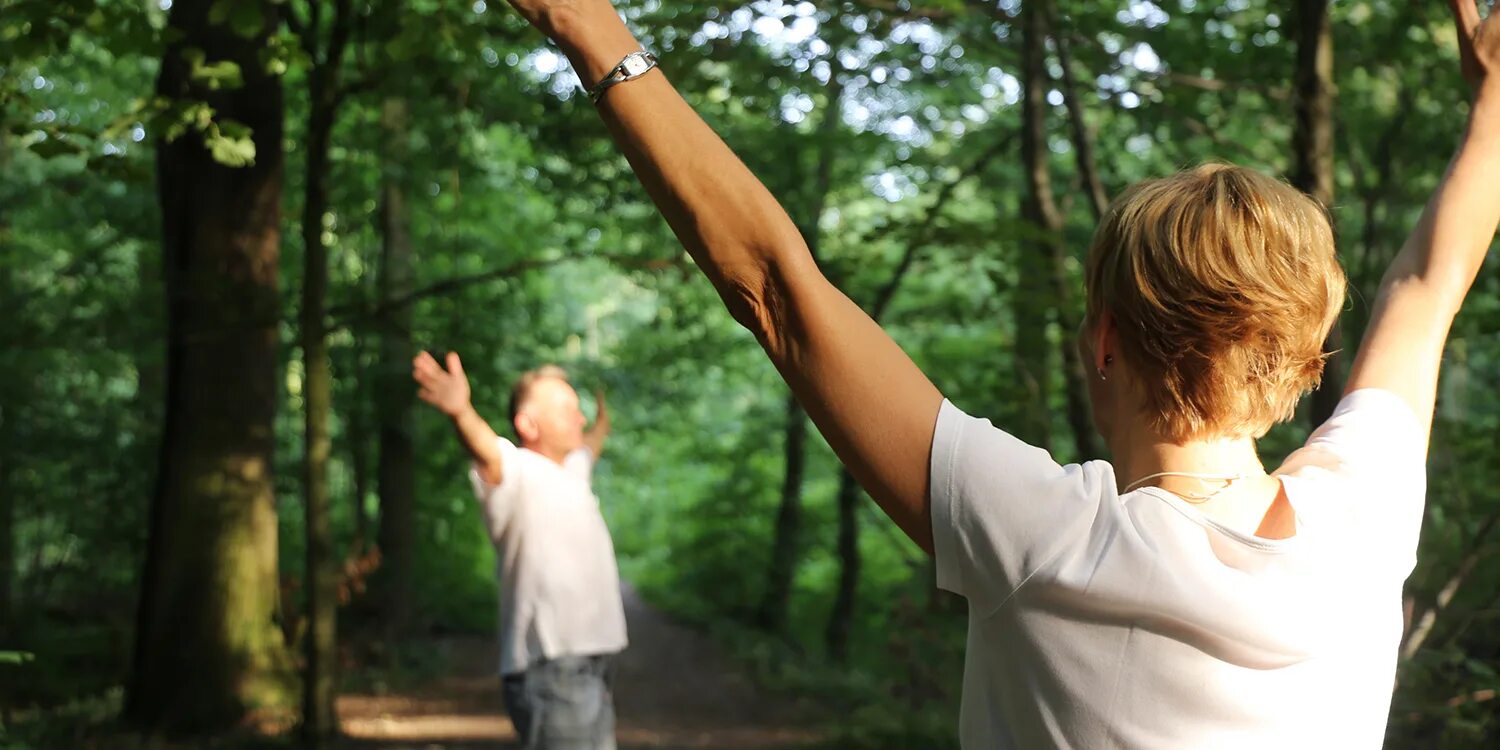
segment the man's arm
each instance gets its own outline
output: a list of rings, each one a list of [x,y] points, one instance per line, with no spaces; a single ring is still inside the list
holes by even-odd
[[[595,399],[597,407],[597,413],[593,426],[584,434],[584,442],[595,460],[601,456],[605,442],[610,432],[610,420],[603,391],[595,389]]]
[[[688,105],[658,69],[638,79],[610,88],[598,105],[611,134],[680,241],[713,284],[735,319],[752,331],[835,452],[888,515],[924,549],[932,550],[932,532],[928,507],[929,455],[942,395],[882,329],[822,275],[797,228],[771,194]],[[564,49],[586,86],[591,86],[639,45],[607,0],[512,0],[513,6]]]
[[[1369,325],[1348,379],[1347,391],[1373,386],[1394,392],[1411,406],[1425,430],[1430,429],[1442,352],[1451,325],[1486,256],[1500,222],[1500,194],[1495,185],[1500,172],[1500,54],[1500,27],[1493,18],[1481,22],[1475,0],[1448,0],[1455,13],[1465,75],[1476,90],[1467,128],[1453,159],[1415,229],[1393,261],[1382,282]]]
[[[497,434],[477,412],[472,405],[469,385],[457,352],[447,354],[447,371],[425,350],[413,360],[413,376],[420,386],[419,397],[445,414],[452,420],[461,442],[470,454],[483,480],[490,485],[499,485],[502,479],[502,463]]]

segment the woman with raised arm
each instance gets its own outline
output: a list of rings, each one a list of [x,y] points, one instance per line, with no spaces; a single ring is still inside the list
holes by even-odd
[[[1280,468],[1268,473],[1256,454],[1255,439],[1292,414],[1298,398],[1318,382],[1324,360],[1319,348],[1346,297],[1324,209],[1287,185],[1250,170],[1214,164],[1138,185],[1118,198],[1096,232],[1087,261],[1088,318],[1080,346],[1091,363],[1094,418],[1114,459],[1067,466],[950,404],[886,334],[823,276],[782,207],[672,88],[606,0],[511,0],[568,54],[615,139],[670,225],[740,323],[752,331],[844,463],[894,521],[937,560],[938,584],[969,600],[969,630],[960,724],[967,748],[1119,747],[1150,748],[1379,747],[1388,713],[1401,627],[1401,587],[1413,567],[1425,493],[1425,456],[1443,342],[1500,223],[1494,180],[1500,169],[1500,30],[1469,0],[1453,0],[1467,76],[1476,88],[1467,133],[1418,226],[1389,268],[1338,410]]]

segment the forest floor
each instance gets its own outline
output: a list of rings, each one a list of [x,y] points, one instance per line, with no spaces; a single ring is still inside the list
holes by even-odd
[[[709,748],[732,750],[769,750],[804,747],[821,739],[806,705],[758,689],[707,636],[679,624],[647,605],[630,586],[624,587],[624,601],[631,645],[618,659],[615,692],[618,743],[622,750]],[[350,692],[339,697],[338,710],[349,750],[477,750],[481,748],[518,747],[511,723],[505,716],[495,666],[497,662],[495,639],[475,636],[444,637],[431,644],[440,656],[442,676],[398,690]]]

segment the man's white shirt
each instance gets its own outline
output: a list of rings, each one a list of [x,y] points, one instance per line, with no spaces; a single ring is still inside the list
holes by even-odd
[[[519,674],[538,661],[560,657],[616,653],[628,645],[614,546],[590,483],[594,457],[586,447],[569,454],[561,465],[502,437],[498,439],[503,473],[499,485],[487,484],[475,466],[469,475],[483,509],[487,528],[496,551],[500,598],[499,625],[500,673]]]

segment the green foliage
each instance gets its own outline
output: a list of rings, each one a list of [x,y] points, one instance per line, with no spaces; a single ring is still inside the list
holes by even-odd
[[[189,66],[189,79],[204,86],[209,90],[217,90],[223,88],[236,88],[244,84],[239,65],[233,61],[223,60],[210,63],[206,62],[207,55],[202,49],[190,47],[183,50],[181,54]]]
[[[245,39],[253,39],[261,33],[269,20],[263,10],[264,6],[260,3],[248,0],[214,0],[209,10],[208,18],[210,23],[214,25],[228,24],[236,34]]]

